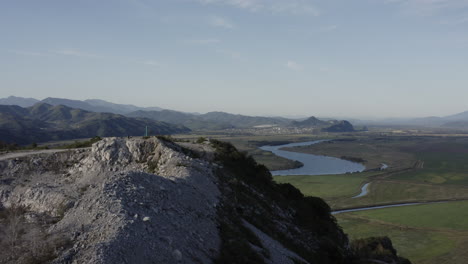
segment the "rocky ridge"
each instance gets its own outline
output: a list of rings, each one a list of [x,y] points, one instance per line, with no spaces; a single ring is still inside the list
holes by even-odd
[[[212,165],[201,159],[193,159],[155,139],[150,140],[109,138],[94,144],[92,149],[19,158],[1,162],[2,180],[10,183],[0,185],[0,204],[5,207],[24,206],[35,213],[45,213],[61,218],[57,223],[49,226],[47,232],[61,234],[69,238],[72,244],[71,248],[58,253],[55,263],[174,263],[178,262],[189,263],[193,262],[208,263],[217,254],[220,242],[215,221],[219,192],[216,186]],[[147,173],[149,160],[157,163],[157,174]]]

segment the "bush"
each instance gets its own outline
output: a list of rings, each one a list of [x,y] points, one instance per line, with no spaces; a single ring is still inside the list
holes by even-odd
[[[66,149],[81,148],[85,148],[93,146],[91,145],[101,140],[103,139],[97,135],[89,140],[80,142],[79,141],[75,141],[74,143],[62,146],[61,148]]]
[[[0,142],[0,150],[6,150],[10,151],[19,149],[21,148],[17,145],[19,144],[12,143],[8,143],[1,141]]]
[[[199,137],[196,141],[196,143],[200,144],[206,141],[206,138],[202,137]]]
[[[53,223],[51,216],[44,214],[38,214],[29,211],[25,206],[14,206],[7,208],[0,209],[0,263],[31,264],[48,263],[57,257],[60,251],[65,250],[71,246],[71,241],[62,234],[54,233],[47,233],[47,229],[49,224]],[[26,219],[26,214],[32,214],[36,217]]]
[[[360,263],[360,260],[364,260],[373,259],[377,260],[381,262],[401,264],[411,264],[411,262],[407,259],[397,256],[397,252],[394,248],[391,241],[388,237],[384,236],[385,237],[373,237],[361,239],[357,239],[351,242],[350,245],[351,250],[354,257],[355,263]]]
[[[174,138],[170,137],[172,136],[160,135],[158,135],[155,137],[162,141],[167,142],[174,143]]]
[[[242,179],[249,183],[260,183],[263,185],[268,185],[273,183],[273,179],[268,169],[263,165],[256,163],[252,156],[247,155],[247,152],[241,152],[236,149],[231,143],[211,139],[210,142],[212,146],[215,150],[216,154],[215,158],[236,175]]]

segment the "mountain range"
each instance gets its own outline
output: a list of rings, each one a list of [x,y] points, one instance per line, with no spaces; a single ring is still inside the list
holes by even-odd
[[[331,121],[336,124],[337,120],[329,120],[313,118],[308,118],[306,123],[302,123],[296,119],[277,117],[257,117],[241,115],[237,115],[220,112],[210,112],[206,114],[197,114],[163,109],[159,107],[143,107],[127,104],[117,104],[98,99],[76,100],[49,97],[43,100],[39,100],[32,98],[27,98],[10,96],[6,98],[0,98],[0,105],[17,105],[23,107],[29,107],[39,102],[47,103],[51,105],[64,105],[73,108],[77,108],[88,111],[110,113],[125,115],[129,117],[146,118],[176,124],[183,125],[193,130],[218,130],[232,128],[245,128],[264,125],[299,127],[318,127],[323,126],[325,129],[332,124],[324,122]],[[372,120],[346,119],[354,125],[392,125],[437,128],[468,128],[468,111],[441,117],[435,116],[416,118],[403,118]],[[338,131],[342,127],[349,130],[349,125],[343,122],[337,129]]]
[[[32,98],[27,98],[12,96],[10,96],[6,98],[0,98],[0,105],[17,105],[23,107],[29,107],[39,102],[39,100]]]
[[[400,118],[388,119],[369,121],[364,121],[360,120],[353,122],[354,124],[365,125],[388,125],[395,126],[393,125],[411,127],[418,128],[416,127],[431,128],[450,128],[459,129],[468,128],[468,111],[452,115],[440,117],[436,116],[432,116],[416,118]]]
[[[168,110],[158,111],[143,111],[139,110],[126,115],[130,117],[141,117],[155,120],[184,125],[194,130],[217,130],[233,128],[249,128],[266,124],[276,126],[285,126],[291,123],[290,119],[279,117],[272,117],[250,116],[232,114],[221,112],[211,112],[204,114],[192,114]]]
[[[162,110],[162,108],[156,107],[140,107],[128,104],[119,104],[108,102],[103,100],[95,99],[88,99],[83,101],[79,100],[66,99],[62,98],[57,98],[49,97],[42,100],[38,100],[33,98],[25,98],[12,96],[8,96],[10,97],[0,99],[0,105],[17,105],[23,107],[29,107],[34,105],[39,102],[46,103],[52,105],[64,105],[73,108],[77,108],[88,111],[95,112],[101,112],[119,114],[125,114],[136,111],[141,110],[151,111],[155,110],[157,111]]]
[[[61,140],[92,137],[97,136],[141,136],[145,134],[147,128],[152,135],[157,134],[187,133],[191,130],[183,126],[141,118],[132,118],[121,115],[110,113],[100,113],[87,111],[62,105],[52,105],[41,102],[26,108],[14,105],[0,105],[0,137],[1,141],[9,143],[25,144],[55,140]]]
[[[330,132],[348,132],[354,130],[350,123],[336,120],[331,120],[323,121],[313,117],[303,121],[298,121],[291,119],[280,117],[249,116],[220,112],[211,112],[204,114],[199,114],[189,113],[171,110],[165,110],[158,107],[141,107],[130,105],[117,104],[97,99],[89,99],[84,101],[50,97],[40,101],[33,99],[11,97],[0,99],[1,104],[14,104],[21,101],[23,105],[28,102],[33,105],[38,102],[56,106],[61,105],[83,110],[95,112],[121,114],[131,118],[143,118],[185,126],[193,130],[220,130],[234,128],[242,129],[263,126],[298,127],[303,128],[318,128]]]

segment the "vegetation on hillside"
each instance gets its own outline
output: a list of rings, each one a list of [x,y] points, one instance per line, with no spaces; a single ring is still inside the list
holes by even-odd
[[[15,143],[21,145],[29,144],[33,142],[40,142],[56,140],[61,140],[81,138],[89,138],[96,135],[101,137],[116,136],[140,136],[144,135],[147,127],[149,133],[153,135],[158,134],[167,134],[187,132],[191,130],[183,126],[170,124],[147,119],[141,119],[131,118],[120,115],[108,113],[100,113],[90,112],[79,109],[70,108],[62,105],[52,106],[44,103],[40,103],[28,108],[22,108],[18,106],[4,106],[0,105],[0,138],[7,143]]]

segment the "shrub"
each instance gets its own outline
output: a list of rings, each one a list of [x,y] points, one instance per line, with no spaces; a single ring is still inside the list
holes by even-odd
[[[174,138],[170,137],[172,136],[160,135],[158,135],[155,137],[162,141],[174,143]]]
[[[360,263],[360,260],[373,259],[377,260],[381,262],[389,263],[404,264],[411,264],[411,262],[407,259],[397,256],[397,252],[394,248],[391,241],[388,237],[384,236],[385,237],[373,237],[353,240],[350,244],[350,246],[355,262],[356,263]]]
[[[47,233],[47,229],[48,225],[53,223],[52,217],[46,214],[38,214],[29,211],[27,207],[14,205],[8,208],[4,208],[0,210],[0,263],[36,264],[41,263],[48,263],[58,256],[59,252],[65,250],[71,246],[71,241],[62,234],[54,233]],[[26,219],[25,214],[32,214],[36,217]]]
[[[158,167],[158,161],[160,160],[149,160],[147,163],[148,167],[148,171],[149,173],[153,173],[153,174],[157,171]]]
[[[196,141],[196,143],[200,144],[206,141],[206,138],[202,137],[199,137]]]
[[[98,136],[96,136],[90,139],[91,140],[84,141],[78,142],[80,141],[75,141],[74,143],[62,146],[61,148],[66,149],[81,148],[85,148],[93,146],[91,145],[93,144],[101,140],[102,140],[102,138]]]

